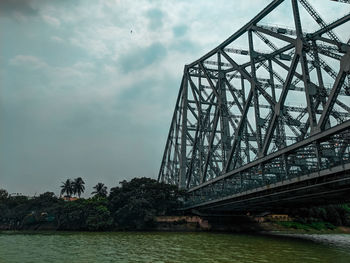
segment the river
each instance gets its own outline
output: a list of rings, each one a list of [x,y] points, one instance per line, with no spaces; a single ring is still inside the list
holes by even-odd
[[[84,232],[38,232],[34,233],[12,232],[0,232],[0,263],[18,263],[65,262],[69,263],[108,262],[189,262],[193,263],[220,262],[260,262],[279,263],[298,262],[307,263],[311,262],[350,263],[350,235],[316,235],[292,237],[288,236],[275,236],[249,235],[222,233],[205,233],[137,232],[88,233]]]

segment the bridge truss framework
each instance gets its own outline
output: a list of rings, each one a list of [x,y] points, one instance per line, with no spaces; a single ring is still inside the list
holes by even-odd
[[[220,45],[199,59],[185,66],[181,84],[162,160],[158,180],[166,183],[175,184],[189,192],[188,207],[198,207],[245,193],[271,188],[309,176],[321,176],[331,169],[335,171],[350,171],[350,40],[342,41],[335,32],[339,28],[349,27],[350,13],[327,24],[313,7],[305,0],[275,0],[249,22]],[[284,2],[290,3],[290,16],[294,24],[292,28],[262,24],[263,20]],[[311,33],[304,32],[301,16],[307,14],[320,26],[317,30]],[[349,9],[348,1],[340,1],[344,6]]]

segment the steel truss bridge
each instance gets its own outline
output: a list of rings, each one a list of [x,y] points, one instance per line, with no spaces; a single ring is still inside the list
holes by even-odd
[[[315,8],[306,0],[275,0],[239,30],[210,52],[185,67],[158,177],[159,181],[177,185],[189,193],[184,209],[198,209],[212,211],[244,211],[264,209],[309,203],[320,203],[350,199],[350,12],[343,17],[330,19],[330,23],[326,22]],[[275,12],[282,13],[288,26],[277,26],[266,23]],[[350,9],[349,1],[334,3],[342,10]],[[332,3],[325,0],[319,2]]]

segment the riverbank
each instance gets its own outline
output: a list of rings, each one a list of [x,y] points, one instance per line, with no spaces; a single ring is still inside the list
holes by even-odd
[[[290,221],[286,222],[257,222],[246,216],[224,217],[207,218],[196,216],[162,216],[154,218],[154,224],[143,229],[129,229],[126,231],[139,231],[141,230],[155,232],[220,232],[243,233],[281,234],[350,234],[350,227],[340,226],[335,226],[327,222],[318,222],[310,224],[303,224],[299,222]],[[17,231],[55,231],[60,232],[61,230],[57,221],[50,222],[42,221],[38,221],[30,224],[24,225],[21,222],[21,227],[13,227],[13,225],[5,224],[0,224],[0,231],[16,230]],[[125,231],[125,229],[118,227],[101,232],[116,232]],[[76,232],[80,232],[83,230],[76,230]],[[89,231],[93,233],[97,231]]]
[[[342,226],[335,226],[328,222],[323,222],[303,223],[292,221],[257,222],[252,218],[248,216],[220,217],[215,217],[183,216],[167,216],[165,217],[157,217],[155,220],[156,222],[154,230],[159,231],[196,231],[219,232],[250,233],[274,233],[297,234],[350,234],[350,227]]]
[[[266,233],[273,233],[294,234],[350,234],[350,227],[340,226],[329,228],[313,228],[306,224],[299,224],[297,225],[301,227],[286,226],[282,224],[280,224],[284,222],[264,222],[266,223],[261,223],[259,224],[262,229],[263,230],[259,232]]]

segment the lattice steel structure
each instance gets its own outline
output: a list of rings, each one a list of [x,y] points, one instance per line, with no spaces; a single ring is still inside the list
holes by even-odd
[[[250,190],[265,187],[305,175],[321,172],[332,167],[340,167],[344,170],[349,169],[350,111],[350,13],[327,24],[313,7],[305,0],[275,0],[249,22],[225,41],[207,54],[185,67],[160,169],[158,180],[176,185],[189,191],[191,195],[187,205],[194,207],[202,203]],[[294,22],[292,27],[273,26],[262,22],[282,4],[285,4],[286,20]],[[308,16],[318,25],[318,29],[312,32],[303,32],[311,23],[305,24],[303,18]],[[349,8],[348,1],[338,1],[342,8]],[[342,39],[336,34],[337,30],[346,34]]]

